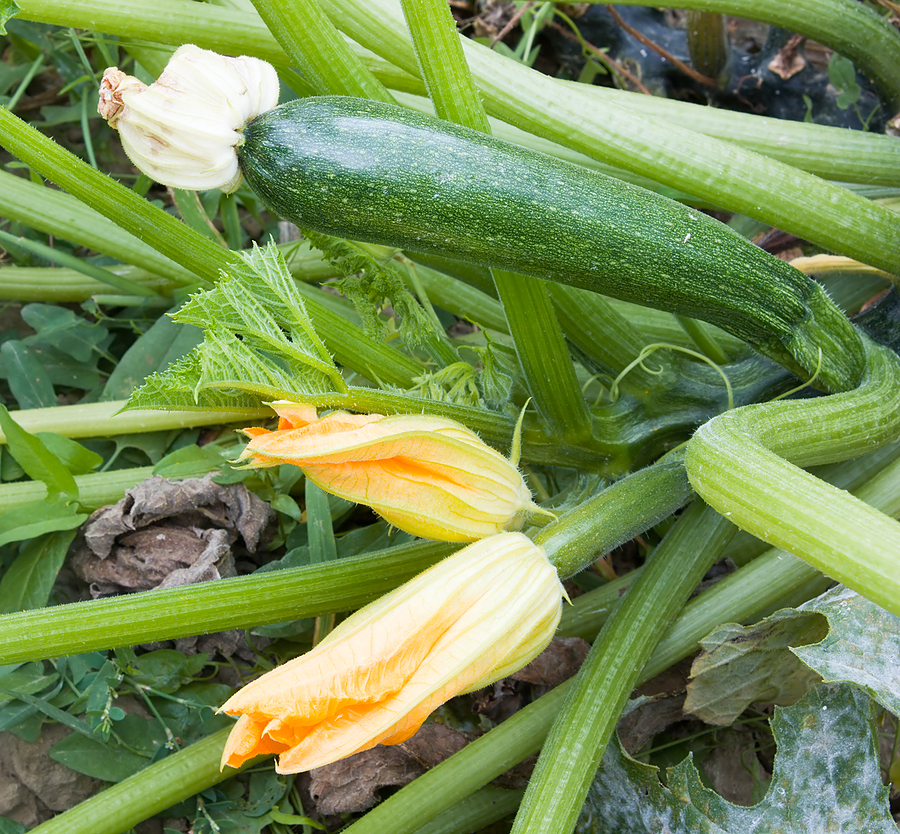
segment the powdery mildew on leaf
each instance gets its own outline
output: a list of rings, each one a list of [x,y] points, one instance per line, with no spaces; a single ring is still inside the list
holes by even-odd
[[[668,771],[669,789],[660,785],[656,769],[633,761],[612,744],[591,788],[577,831],[581,834],[689,834],[866,834],[896,834],[897,828],[890,815],[887,789],[881,782],[876,744],[874,703],[858,688],[820,684],[793,707],[777,709],[771,725],[778,749],[772,779],[765,800],[752,807],[734,806],[703,785],[690,758]]]
[[[841,587],[837,587],[801,606],[799,610],[819,612],[828,619],[830,629],[828,634],[819,644],[790,649],[795,655],[829,682],[849,682],[866,689],[870,696],[895,715],[900,715],[900,618],[894,615],[851,590]]]
[[[900,618],[852,591],[839,586],[795,609],[784,609],[751,626],[724,623],[702,640],[703,651],[693,664],[684,710],[711,724],[724,725],[731,724],[752,701],[763,701],[784,705],[795,702],[817,680],[852,683],[862,687],[889,711],[900,715]]]
[[[821,617],[788,609],[747,627],[732,623],[727,623],[717,627],[701,643],[703,652],[693,661],[684,709],[709,724],[727,726],[734,722],[753,701],[761,701],[786,706],[794,703],[813,685],[819,681],[819,677],[789,652],[791,646],[803,645],[820,640],[825,636],[827,625]]]

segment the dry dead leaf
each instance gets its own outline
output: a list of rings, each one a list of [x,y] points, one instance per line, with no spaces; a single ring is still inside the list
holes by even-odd
[[[420,764],[406,751],[395,746],[378,746],[325,766],[310,771],[310,794],[318,813],[324,816],[365,811],[375,805],[378,800],[378,790],[384,787],[405,785],[424,772],[426,768]]]
[[[778,52],[775,58],[767,64],[768,69],[786,81],[803,70],[807,63],[802,51],[805,38],[800,35],[794,35],[788,41]]]
[[[84,546],[77,548],[72,563],[75,573],[89,584],[93,598],[118,593],[178,586],[212,580],[235,574],[232,547],[239,542],[247,552],[255,552],[273,515],[271,508],[240,484],[220,485],[208,477],[175,482],[158,477],[148,479],[127,492],[124,498],[115,505],[97,510],[86,523],[84,530]]]

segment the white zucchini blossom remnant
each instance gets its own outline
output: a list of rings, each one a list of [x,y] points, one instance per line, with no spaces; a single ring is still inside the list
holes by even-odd
[[[252,57],[228,57],[191,45],[184,45],[176,51],[157,81],[148,86],[114,67],[107,69],[101,83],[98,113],[118,130],[125,151],[137,168],[156,181],[175,188],[198,190],[218,188],[229,194],[238,188],[242,178],[236,150],[242,139],[241,130],[249,120],[275,107],[278,103],[279,85],[277,74],[269,63]]]

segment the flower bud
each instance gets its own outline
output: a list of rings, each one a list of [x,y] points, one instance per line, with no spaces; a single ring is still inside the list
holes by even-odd
[[[538,510],[518,469],[465,426],[445,418],[428,415],[358,415],[337,411],[317,419],[314,408],[287,402],[270,404],[281,418],[277,431],[254,428],[244,430],[251,439],[239,459],[256,468],[290,463],[300,466],[307,478],[327,492],[371,507],[391,524],[414,535],[446,541],[471,541],[504,531],[519,530],[530,513]]]
[[[101,83],[98,111],[119,133],[125,151],[137,168],[158,182],[177,188],[197,190],[219,188],[229,193],[237,189],[242,177],[235,148],[241,141],[241,130],[248,120],[275,107],[278,103],[279,83],[275,69],[267,62],[251,57],[227,57],[190,45],[184,45],[176,51],[158,80],[149,86],[113,67],[106,70]]]
[[[380,744],[397,744],[411,737],[434,709],[454,696],[476,690],[518,670],[539,654],[551,640],[561,616],[562,586],[544,551],[520,533],[505,533],[471,544],[348,618],[311,651],[271,671],[243,688],[227,701],[220,710],[240,717],[226,744],[221,764],[237,767],[256,754],[279,753],[278,773],[295,773],[318,767]]]

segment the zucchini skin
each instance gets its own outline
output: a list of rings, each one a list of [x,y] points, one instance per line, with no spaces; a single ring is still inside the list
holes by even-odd
[[[447,122],[394,105],[348,97],[316,97],[291,101],[247,122],[238,154],[243,173],[253,190],[283,219],[331,235],[444,256],[560,282],[715,323],[795,371],[816,371],[819,349],[801,334],[815,304],[822,305],[821,288],[799,271],[768,254],[709,216],[642,188]],[[838,372],[843,381],[825,379],[828,388],[853,386],[853,367]],[[816,338],[826,356],[834,347],[816,331]],[[847,360],[861,375],[862,345],[857,358]],[[846,333],[833,340],[845,351]]]

